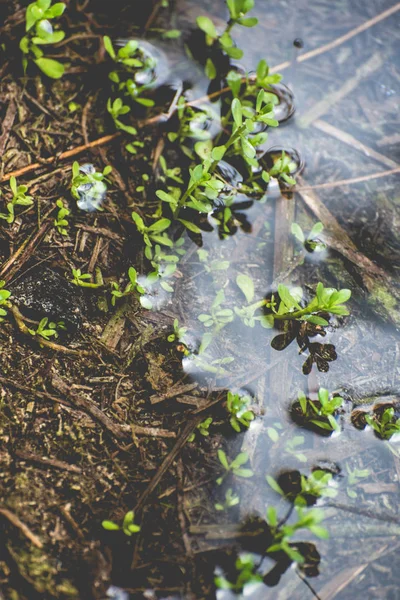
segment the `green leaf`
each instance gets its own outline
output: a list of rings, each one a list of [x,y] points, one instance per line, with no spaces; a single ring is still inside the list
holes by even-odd
[[[229,466],[226,454],[223,450],[219,449],[218,450],[217,452],[219,460],[223,467],[227,470],[229,470]]]
[[[103,41],[105,49],[113,60],[117,59],[116,58],[116,55],[113,45],[109,36],[104,36],[103,39]]]
[[[216,161],[220,161],[223,157],[226,151],[226,146],[222,145],[221,146],[217,146],[213,148],[211,155],[212,159]]]
[[[295,236],[298,241],[303,244],[305,241],[305,237],[303,232],[300,226],[296,223],[292,223],[291,229],[291,233]]]
[[[116,531],[120,530],[120,528],[117,524],[113,522],[108,520],[104,520],[103,522],[102,520],[102,527],[107,530],[112,531]]]
[[[287,287],[282,284],[278,284],[278,293],[281,300],[284,304],[289,310],[296,308],[300,309],[300,307],[296,300],[293,298],[289,291]]]
[[[317,222],[312,228],[312,229],[308,237],[308,239],[312,239],[313,238],[322,232],[324,228],[323,224],[321,222]]]
[[[205,73],[207,77],[211,80],[215,79],[217,74],[216,68],[213,62],[209,57],[206,62],[205,69]]]
[[[170,220],[166,218],[162,218],[148,227],[148,231],[160,232],[165,230],[169,228],[171,222]]]
[[[204,16],[201,16],[197,17],[196,22],[199,28],[203,31],[210,37],[213,39],[216,39],[218,35],[213,22],[208,17]]]
[[[243,274],[239,274],[236,279],[236,283],[241,290],[245,296],[248,303],[252,301],[254,297],[254,284],[252,278],[247,275]]]
[[[243,57],[243,52],[241,49],[234,46],[230,47],[225,47],[224,50],[229,57],[235,59],[239,59]]]
[[[253,27],[258,24],[258,19],[255,17],[248,17],[250,18],[246,18],[240,19],[237,21],[239,25],[241,25],[249,28]]]
[[[268,524],[272,527],[274,527],[278,524],[277,512],[275,508],[275,507],[267,507],[266,516]]]
[[[236,97],[239,95],[242,83],[242,76],[236,71],[230,70],[226,78],[228,84],[231,90],[234,97]]]
[[[249,461],[249,456],[247,452],[240,452],[231,464],[231,467],[237,469],[235,468],[239,467]]]
[[[284,493],[284,492],[277,482],[272,476],[268,475],[267,474],[266,479],[271,488],[276,492],[282,496],[286,495]]]
[[[252,470],[251,469],[243,468],[234,468],[234,474],[237,476],[245,478],[249,478],[253,476],[254,474]]]
[[[311,525],[310,527],[309,525],[309,530],[320,539],[329,539],[329,533],[324,527],[317,525]]]
[[[35,63],[46,76],[53,79],[57,79],[61,78],[65,71],[64,65],[57,61],[52,59],[42,57],[34,60]]]
[[[203,160],[207,159],[210,155],[213,147],[211,138],[207,140],[201,141],[197,141],[194,146],[194,149],[197,155]]]
[[[186,220],[180,219],[178,219],[187,229],[195,233],[201,234],[202,232],[202,231],[198,226],[191,222]]]
[[[237,127],[241,127],[243,118],[242,115],[242,109],[240,101],[238,98],[234,98],[231,105],[232,114],[233,114],[234,121]]]

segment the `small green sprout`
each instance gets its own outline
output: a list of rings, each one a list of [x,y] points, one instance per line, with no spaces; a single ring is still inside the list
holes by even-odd
[[[316,469],[307,476],[302,474],[300,479],[301,491],[296,496],[293,503],[297,506],[307,506],[307,497],[312,497],[316,499],[323,497],[333,498],[337,496],[338,491],[333,485],[333,475],[328,471],[320,469]],[[275,479],[271,476],[267,474],[266,479],[271,488],[276,492],[285,498],[286,495],[284,491]]]
[[[241,425],[248,429],[252,420],[254,420],[255,416],[253,412],[249,407],[252,400],[250,396],[246,395],[234,394],[229,391],[227,395],[227,409],[231,416],[230,419],[230,424],[235,431],[239,433],[241,430]]]
[[[120,116],[124,116],[126,114],[130,112],[131,108],[123,103],[122,99],[118,97],[113,102],[110,97],[107,102],[107,109],[113,120],[116,128],[125,132],[131,135],[137,135],[137,130],[133,126],[127,125],[120,120]]]
[[[280,300],[278,310],[276,310],[274,296],[271,300],[271,305],[274,320],[295,320],[306,321],[315,324],[325,326],[329,325],[327,320],[318,315],[320,313],[329,313],[344,316],[349,314],[348,309],[342,305],[348,301],[351,296],[351,291],[347,289],[337,290],[333,288],[325,288],[323,284],[319,282],[316,288],[316,295],[304,308],[300,306],[298,297],[294,297],[286,286],[279,284],[278,288],[278,292]]]
[[[29,60],[32,60],[43,73],[50,78],[57,79],[61,77],[64,73],[65,69],[63,64],[56,60],[44,57],[44,53],[40,46],[44,45],[55,44],[63,40],[65,36],[64,32],[60,30],[54,31],[51,20],[56,18],[62,15],[66,6],[63,2],[57,2],[52,6],[52,0],[38,0],[28,5],[26,11],[26,35],[20,40],[20,49],[24,55],[22,60],[24,71],[26,71]]]
[[[73,279],[71,280],[73,284],[80,287],[91,288],[97,288],[103,285],[99,283],[92,282],[92,275],[87,273],[88,274],[83,274],[80,269],[76,269],[72,268],[72,273]]]
[[[376,432],[381,439],[388,440],[394,435],[400,433],[400,418],[396,418],[395,413],[394,407],[387,407],[380,415],[375,412],[373,416],[367,415],[365,417],[366,421],[371,428]]]
[[[166,218],[162,218],[157,221],[149,226],[146,226],[143,220],[136,212],[132,212],[132,218],[135,224],[138,231],[142,236],[145,244],[150,247],[155,243],[172,247],[173,243],[168,237],[159,235],[170,227],[171,221]]]
[[[326,249],[326,244],[318,239],[318,235],[322,232],[324,228],[322,222],[317,222],[312,228],[308,235],[306,237],[300,226],[296,223],[292,223],[291,230],[292,233],[299,242],[304,246],[307,251],[312,252],[320,252]]]
[[[117,299],[133,294],[138,298],[141,304],[145,308],[151,308],[151,306],[149,307],[147,300],[144,296],[146,293],[146,289],[139,283],[136,269],[131,266],[128,270],[128,275],[129,281],[126,285],[124,290],[121,290],[119,284],[116,282],[111,282],[112,289],[111,292],[111,303],[114,307]]]
[[[213,421],[214,420],[210,417],[198,424],[196,428],[203,437],[208,437],[209,435],[209,428]],[[196,437],[196,433],[194,431],[188,438],[188,442],[192,442],[194,441]]]
[[[271,316],[260,315],[256,316],[257,311],[268,303],[264,299],[253,302],[255,294],[254,285],[252,278],[244,274],[239,274],[236,279],[236,283],[246,298],[247,304],[240,307],[234,307],[235,314],[240,317],[240,318],[246,326],[253,328],[258,321],[264,328],[270,328],[274,325]]]
[[[54,225],[57,229],[60,234],[64,236],[68,235],[67,227],[69,227],[69,224],[67,218],[71,213],[69,209],[65,207],[62,200],[58,199],[56,202],[56,205],[59,209],[57,213],[57,217],[54,220]]]
[[[3,288],[6,284],[5,280],[0,280],[0,322],[2,322],[7,314],[7,311],[2,307],[8,307],[9,303],[8,302],[9,297],[11,296],[11,292]]]
[[[17,185],[17,180],[13,175],[10,179],[10,188],[12,193],[12,197],[11,201],[7,203],[6,207],[8,212],[6,213],[0,213],[0,219],[6,220],[10,224],[14,222],[15,216],[15,206],[29,206],[33,205],[33,197],[26,194],[28,187],[24,185]]]
[[[324,518],[324,512],[320,509],[315,509],[306,510],[302,507],[296,506],[297,520],[294,524],[279,524],[276,508],[270,506],[267,510],[266,520],[269,526],[275,541],[267,550],[268,553],[282,551],[284,551],[293,562],[301,564],[304,563],[304,558],[299,551],[294,548],[290,542],[298,530],[302,529],[306,529],[321,539],[328,539],[329,535],[326,529],[319,524]]]
[[[118,531],[122,530],[124,534],[130,537],[134,534],[139,532],[142,528],[134,522],[134,511],[128,511],[125,515],[121,526],[114,522],[109,520],[105,520],[102,522],[102,526],[105,530],[112,531]]]
[[[226,0],[230,16],[228,23],[223,33],[219,35],[212,20],[205,16],[199,16],[196,21],[198,26],[205,34],[205,40],[208,47],[215,46],[233,59],[241,59],[244,52],[235,45],[230,34],[232,28],[236,25],[240,25],[246,27],[253,27],[258,23],[258,19],[254,17],[245,18],[245,14],[251,10],[254,6],[254,0]],[[211,58],[208,58],[206,63],[205,72],[210,79],[214,79],[217,74],[216,68]]]
[[[104,168],[102,172],[97,172],[92,164],[85,164],[81,166],[75,161],[72,167],[71,192],[72,197],[77,200],[78,207],[85,211],[101,210],[101,204],[106,196],[107,186],[105,182],[108,182],[107,176],[111,173],[112,169],[109,165]]]
[[[109,73],[109,78],[113,83],[116,91],[121,92],[135,102],[144,106],[149,107],[154,106],[154,101],[148,98],[142,97],[143,92],[148,88],[152,80],[151,74],[156,65],[156,60],[145,52],[144,48],[140,46],[139,42],[135,40],[129,40],[126,45],[120,48],[116,52],[109,36],[104,36],[103,40],[105,49],[116,65],[116,68]],[[141,78],[146,72],[150,74],[149,83],[140,83]]]
[[[236,581],[232,582],[228,580],[225,576],[219,575],[214,578],[214,583],[218,589],[227,590],[231,590],[239,594],[243,592],[246,585],[252,585],[263,582],[262,576],[255,572],[257,568],[255,558],[249,554],[241,554],[235,562],[235,566],[237,574]]]
[[[232,473],[232,474],[238,477],[249,478],[253,476],[254,474],[252,470],[248,468],[242,468],[242,466],[249,461],[249,456],[247,452],[243,452],[239,453],[235,459],[230,463],[229,462],[225,452],[219,448],[218,453],[218,458],[221,464],[225,468],[225,473],[215,481],[220,486],[228,474]]]
[[[31,328],[27,328],[30,334],[35,337],[43,338],[48,341],[51,337],[57,338],[58,334],[57,329],[65,329],[65,325],[63,321],[57,323],[53,322],[49,322],[49,320],[46,316],[45,318],[41,319],[38,325],[36,330]]]
[[[234,493],[232,489],[230,488],[226,491],[225,496],[225,501],[222,503],[217,503],[214,505],[216,510],[219,511],[226,511],[230,508],[239,504],[240,503],[240,499],[238,495]]]
[[[203,323],[206,328],[214,327],[216,332],[217,332],[224,327],[229,323],[233,321],[234,317],[233,311],[228,308],[223,308],[221,307],[225,300],[224,290],[220,289],[217,293],[215,298],[211,306],[210,314],[203,313],[198,316],[198,320]]]
[[[172,342],[176,341],[178,342],[182,342],[185,335],[187,331],[187,329],[188,328],[179,326],[179,322],[178,319],[175,319],[173,324],[174,330],[172,334],[170,334],[167,338],[168,342]]]
[[[348,464],[346,464],[347,478],[347,485],[346,490],[349,497],[353,499],[357,497],[357,492],[351,487],[356,487],[361,480],[370,476],[371,473],[369,469],[359,469],[357,468],[351,469]]]
[[[339,396],[335,396],[331,398],[327,389],[320,387],[318,393],[318,401],[314,401],[307,399],[303,392],[299,392],[298,399],[303,416],[308,419],[315,425],[323,429],[330,431],[340,431],[340,427],[336,418],[338,409],[342,407],[344,400]]]

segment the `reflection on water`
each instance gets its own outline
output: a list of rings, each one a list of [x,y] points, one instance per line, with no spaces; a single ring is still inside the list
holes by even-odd
[[[360,597],[370,587],[370,598],[397,597],[385,592],[385,574],[394,557],[386,559],[381,544],[394,544],[400,531],[378,526],[375,516],[379,512],[398,522],[398,479],[400,454],[396,444],[400,425],[397,399],[399,380],[399,345],[395,330],[385,323],[385,314],[370,311],[359,266],[350,261],[345,244],[333,246],[322,234],[322,253],[311,258],[300,250],[290,226],[294,221],[310,232],[317,221],[331,217],[306,208],[299,196],[288,195],[277,187],[251,195],[244,188],[239,165],[222,161],[218,169],[226,185],[212,210],[198,224],[202,234],[196,232],[181,268],[180,300],[188,333],[183,338],[183,369],[209,393],[248,392],[255,418],[236,435],[230,430],[224,449],[230,461],[245,451],[256,477],[249,479],[229,475],[220,488],[213,484],[210,494],[222,512],[210,515],[199,512],[195,495],[186,513],[198,557],[203,557],[209,580],[218,580],[217,598],[342,598]],[[274,89],[279,101],[275,112],[285,126],[269,132],[262,160],[272,163],[284,147],[294,164],[291,173],[304,171],[304,187],[380,172],[399,158],[394,129],[398,115],[400,74],[394,53],[398,18],[396,13],[322,55],[302,61],[303,53],[331,41],[392,5],[388,2],[303,2],[256,5],[260,30],[238,32],[237,43],[246,52],[237,69],[250,68],[261,59],[284,64],[287,87],[279,83]],[[318,196],[361,251],[395,275],[400,266],[397,234],[392,225],[398,217],[398,200],[393,176],[356,185],[316,189]],[[353,289],[352,315],[349,319],[331,318],[328,327],[293,321],[278,330],[262,328],[263,299],[272,297],[277,280],[304,291],[305,298],[319,280],[332,287]],[[176,46],[163,83],[183,82],[186,100],[202,99],[192,113],[207,105],[208,78]],[[197,125],[177,132],[190,157],[205,150],[194,143],[220,135],[219,117],[225,113],[224,101],[214,97],[205,119],[199,115]],[[189,30],[198,14],[207,14],[222,22],[226,16],[219,4],[177,1],[178,25],[184,28],[183,40],[192,53],[196,35]],[[301,533],[302,504],[326,506],[324,526],[332,533],[328,540],[321,532],[317,512],[314,527]],[[202,435],[228,433],[221,423],[226,404],[220,403]],[[330,391],[329,402],[340,396],[344,399],[331,413],[324,413],[317,394],[321,387]],[[296,529],[287,549],[266,550],[285,539],[284,527]],[[252,280],[251,292],[238,284],[238,275]],[[303,410],[298,395],[300,390],[313,405]],[[292,569],[298,550],[306,560]],[[379,562],[372,574],[366,554]],[[268,506],[276,507],[276,520],[265,512]],[[336,510],[327,500],[334,497],[342,508]],[[275,486],[265,478],[274,477]]]

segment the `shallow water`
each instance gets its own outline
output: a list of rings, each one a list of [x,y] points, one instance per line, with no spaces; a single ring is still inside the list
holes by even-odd
[[[189,329],[186,342],[192,352],[183,361],[183,370],[211,392],[225,390],[248,392],[254,400],[255,420],[244,434],[232,435],[226,446],[228,457],[247,450],[255,478],[236,481],[241,503],[232,518],[206,517],[200,511],[188,509],[189,531],[201,552],[229,543],[229,534],[240,529],[250,516],[264,517],[266,506],[273,504],[283,516],[290,506],[265,483],[265,474],[278,477],[281,472],[292,470],[307,474],[318,465],[332,469],[338,492],[337,498],[318,500],[318,506],[325,506],[329,540],[318,540],[306,532],[297,539],[315,544],[321,561],[303,573],[291,566],[265,585],[246,592],[243,597],[276,599],[339,598],[399,598],[398,582],[400,517],[398,509],[400,450],[395,437],[388,443],[377,438],[371,430],[359,431],[351,424],[350,412],[359,405],[367,410],[377,402],[397,403],[400,378],[400,350],[396,324],[368,307],[368,294],[363,287],[363,267],[342,256],[331,241],[322,253],[304,253],[304,264],[292,267],[302,249],[286,226],[290,218],[309,231],[318,219],[297,194],[292,200],[271,186],[266,201],[256,201],[241,194],[234,199],[235,232],[224,237],[218,225],[218,209],[208,219],[208,231],[203,233],[201,249],[193,245],[182,261],[179,300],[168,305],[168,297],[157,305],[175,316]],[[321,200],[361,251],[390,274],[397,287],[400,264],[398,229],[399,215],[396,173],[378,179],[374,174],[395,168],[400,158],[396,127],[399,108],[400,74],[398,55],[400,13],[396,12],[333,48],[303,61],[305,53],[329,43],[393,6],[393,2],[374,1],[298,2],[257,3],[258,27],[249,33],[244,27],[233,36],[245,54],[239,66],[247,70],[265,57],[271,66],[282,64],[283,82],[293,91],[296,112],[276,130],[272,130],[265,148],[295,148],[305,165],[299,185]],[[281,281],[290,286],[314,285],[317,281],[352,290],[351,316],[343,320],[332,319],[326,335],[313,336],[311,343],[333,345],[335,350],[320,372],[315,363],[307,376],[302,369],[308,353],[300,350],[295,340],[279,352],[270,342],[280,332],[245,326],[237,319],[222,329],[200,360],[196,353],[205,330],[198,317],[215,296],[216,289],[224,287],[227,306],[243,304],[243,295],[235,283],[238,273],[250,274],[256,285],[256,298],[265,297]],[[288,412],[300,389],[311,396],[321,386],[344,396],[346,408],[340,417],[341,431],[329,437],[298,427]],[[170,63],[167,81],[174,88],[183,80],[188,100],[205,96],[208,83],[200,68],[189,61],[179,40],[162,46]],[[190,44],[190,28],[199,13],[223,20],[227,17],[222,3],[177,1],[172,25],[184,31],[184,40]],[[370,474],[351,486],[348,472],[367,469]],[[364,182],[332,185],[337,181],[367,176]],[[266,573],[275,563],[266,558],[259,569]],[[238,597],[231,592],[219,590],[218,599]],[[221,501],[221,489],[216,485],[210,495]],[[224,176],[231,181],[239,178],[228,169]],[[219,103],[212,103],[212,110],[218,114]]]

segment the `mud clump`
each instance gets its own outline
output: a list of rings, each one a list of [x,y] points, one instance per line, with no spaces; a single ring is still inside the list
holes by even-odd
[[[74,334],[81,328],[85,305],[83,295],[81,290],[54,271],[46,267],[31,272],[25,277],[9,287],[15,302],[27,317],[37,320],[47,317],[52,321],[58,322],[63,321],[68,334]]]

